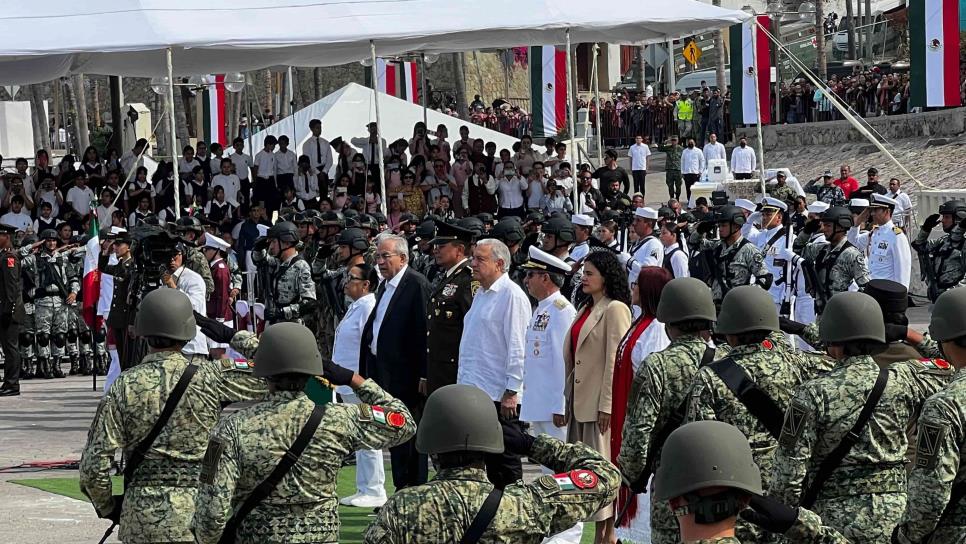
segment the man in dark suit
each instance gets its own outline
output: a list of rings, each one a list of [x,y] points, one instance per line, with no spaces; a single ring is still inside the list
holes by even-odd
[[[364,329],[360,349],[360,368],[366,377],[371,378],[389,393],[404,402],[418,420],[420,408],[419,381],[426,377],[427,343],[426,304],[431,288],[425,276],[408,267],[408,245],[404,237],[393,235],[383,235],[377,238],[375,261],[383,280],[376,291],[376,304]],[[396,490],[426,483],[428,467],[427,457],[416,452],[414,438],[390,450],[393,478]]]

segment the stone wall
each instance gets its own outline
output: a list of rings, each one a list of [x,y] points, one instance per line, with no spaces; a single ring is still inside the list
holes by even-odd
[[[865,120],[888,141],[910,138],[920,138],[924,140],[955,136],[963,133],[966,128],[964,121],[965,108],[954,108],[923,113],[867,118]],[[763,127],[764,151],[791,149],[812,146],[826,146],[840,144],[866,142],[866,138],[846,120],[797,124],[773,125]],[[753,148],[758,137],[755,126],[736,129],[737,135],[746,137]]]

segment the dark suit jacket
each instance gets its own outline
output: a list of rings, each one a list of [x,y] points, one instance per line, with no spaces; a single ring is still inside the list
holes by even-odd
[[[373,325],[376,315],[376,309],[371,313],[364,329],[360,350],[360,366],[361,374],[372,379],[392,395],[409,404],[417,400],[419,379],[426,376],[427,345],[426,304],[431,288],[427,279],[409,266],[400,281],[387,308],[380,330],[377,347],[378,356],[373,357],[369,347],[373,337]]]

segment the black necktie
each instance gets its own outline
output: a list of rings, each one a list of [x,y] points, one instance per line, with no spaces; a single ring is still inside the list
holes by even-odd
[[[322,158],[321,147],[320,138],[316,138],[317,150],[317,163],[321,166],[322,162]]]
[[[376,306],[378,306],[380,301],[386,290],[386,281],[382,281],[378,287],[375,294],[376,298]]]

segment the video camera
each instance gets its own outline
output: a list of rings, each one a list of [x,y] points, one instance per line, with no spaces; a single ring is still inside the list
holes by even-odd
[[[131,283],[132,288],[136,285],[140,287],[139,293],[129,293],[129,302],[137,303],[144,294],[160,285],[161,276],[168,270],[171,260],[179,251],[183,251],[183,241],[177,236],[157,225],[142,224],[133,228],[131,234],[135,243],[133,253],[135,277]]]

